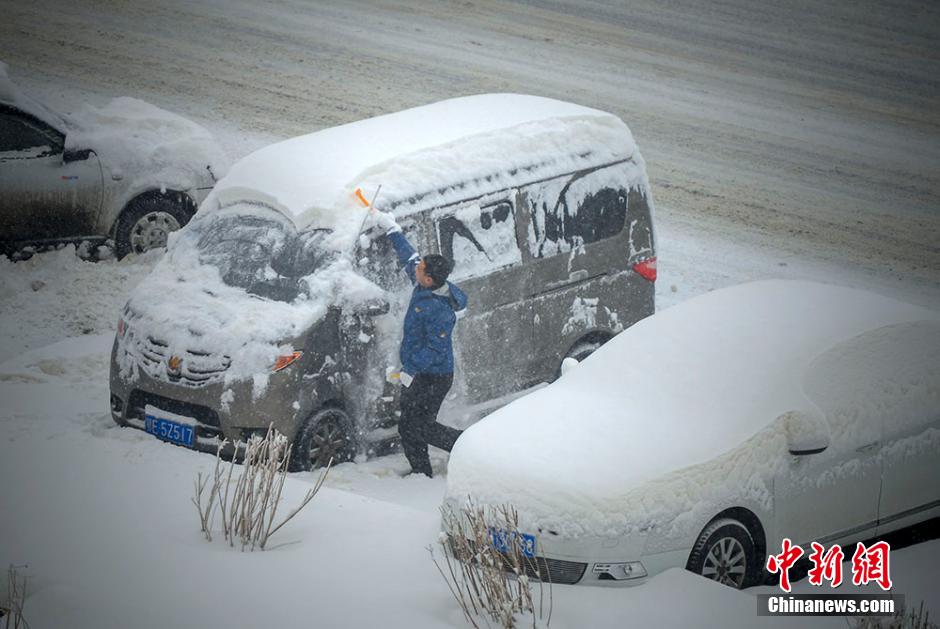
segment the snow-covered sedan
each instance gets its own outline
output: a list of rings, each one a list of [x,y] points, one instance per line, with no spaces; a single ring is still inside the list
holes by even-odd
[[[117,257],[167,245],[167,234],[187,223],[219,177],[225,174],[227,164],[221,150],[206,129],[184,118],[133,98],[118,98],[99,109],[87,106],[71,116],[59,115],[21,91],[9,78],[4,64],[0,63],[0,253],[10,253],[30,247],[44,247],[63,242],[88,241],[96,245],[112,239]]]
[[[809,543],[844,544],[880,535],[940,515],[940,314],[867,292],[808,282],[763,281],[711,292],[656,314],[629,328],[552,384],[502,408],[465,432],[450,458],[446,503],[458,509],[469,497],[477,506],[513,504],[520,513],[519,533],[537,538],[537,561],[555,583],[630,584],[670,567],[680,566],[738,588],[758,583],[767,554],[778,553],[785,537],[809,550]]]

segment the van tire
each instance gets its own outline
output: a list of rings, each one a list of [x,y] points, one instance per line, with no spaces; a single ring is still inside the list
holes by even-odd
[[[117,220],[114,231],[115,256],[120,259],[131,253],[141,254],[151,249],[165,247],[169,233],[178,229],[188,223],[197,209],[194,202],[187,196],[181,193],[173,194],[179,198],[154,192],[140,195],[128,203]]]
[[[562,364],[566,359],[571,358],[579,362],[584,360],[605,343],[608,339],[595,338],[584,338],[575,343],[564,356],[557,369],[555,378],[556,380],[562,375]]]
[[[686,567],[689,571],[731,587],[742,589],[758,583],[763,579],[763,573],[758,567],[755,544],[751,532],[743,523],[731,518],[719,518],[708,524],[700,534],[690,554]]]
[[[320,410],[308,418],[300,427],[294,440],[290,466],[290,471],[307,471],[328,465],[332,458],[332,464],[351,461],[355,453],[354,443],[351,436],[351,423],[349,417],[342,409],[328,407]]]

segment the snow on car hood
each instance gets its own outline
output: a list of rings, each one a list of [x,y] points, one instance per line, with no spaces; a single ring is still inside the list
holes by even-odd
[[[164,188],[183,189],[212,186],[214,182],[212,175],[220,179],[228,170],[228,160],[208,130],[194,122],[145,102],[129,97],[114,98],[101,109],[86,104],[69,118],[65,149],[93,149],[107,172],[113,177],[124,177],[133,189],[145,185]]]
[[[863,291],[807,282],[781,280],[750,283],[705,294],[653,315],[624,331],[555,383],[519,399],[470,427],[455,445],[448,466],[447,495],[458,500],[470,496],[482,504],[512,503],[532,521],[558,529],[579,520],[574,529],[609,535],[628,515],[642,518],[667,503],[690,495],[688,510],[695,508],[696,480],[664,483],[667,500],[642,495],[642,490],[684,468],[718,458],[754,436],[788,410],[819,413],[804,393],[804,375],[816,356],[835,345],[867,331],[902,322],[940,319],[940,314]],[[733,473],[743,494],[763,461],[759,451],[720,469],[721,474]],[[726,475],[705,482],[720,484]],[[770,438],[760,442],[770,447]]]
[[[458,191],[463,199],[474,194],[466,185],[476,177],[492,176],[496,168],[510,186],[512,174],[527,178],[577,170],[578,160],[589,154],[596,163],[633,156],[637,149],[628,127],[613,114],[551,99],[513,94],[485,94],[448,100],[319,131],[267,146],[240,160],[217,186],[205,205],[223,207],[238,201],[256,201],[277,208],[302,227],[311,219],[311,212],[362,207],[353,194],[359,186],[370,200],[379,184],[383,186],[376,205],[384,208],[415,194],[437,189],[450,182],[466,184]]]

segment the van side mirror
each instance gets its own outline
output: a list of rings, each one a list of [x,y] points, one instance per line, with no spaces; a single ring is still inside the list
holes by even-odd
[[[777,418],[782,421],[789,453],[796,456],[802,456],[821,453],[831,445],[831,436],[828,423],[821,413],[798,410],[786,411]]]

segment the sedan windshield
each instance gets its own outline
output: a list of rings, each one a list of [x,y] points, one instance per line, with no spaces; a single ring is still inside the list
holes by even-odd
[[[326,265],[336,254],[323,246],[323,239],[329,234],[329,230],[315,229],[298,232],[291,221],[273,211],[247,213],[226,213],[206,218],[197,228],[197,249],[200,262],[217,268],[223,280],[227,285],[244,289],[250,293],[274,300],[290,302],[304,292],[304,283],[300,280]]]

